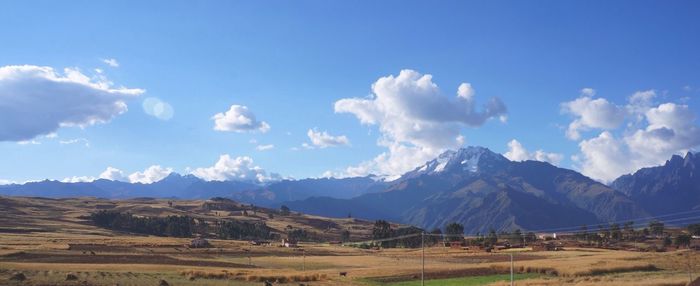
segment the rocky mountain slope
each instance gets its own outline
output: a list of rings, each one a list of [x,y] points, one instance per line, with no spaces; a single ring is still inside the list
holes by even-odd
[[[700,155],[689,152],[685,157],[675,155],[662,166],[641,169],[634,173],[622,176],[615,180],[610,186],[627,195],[653,215],[659,215],[700,209]]]
[[[533,230],[572,226],[630,219],[647,215],[645,211],[625,195],[574,171],[556,167],[547,163],[534,161],[514,162],[483,147],[469,147],[454,151],[449,151],[413,171],[407,173],[382,192],[363,195],[352,199],[315,198],[289,203],[289,207],[305,212],[330,216],[352,215],[369,219],[388,218],[401,222],[428,228],[442,227],[451,222],[458,222],[465,225],[465,231],[472,233],[488,231],[491,227],[497,230],[512,230],[518,228]]]

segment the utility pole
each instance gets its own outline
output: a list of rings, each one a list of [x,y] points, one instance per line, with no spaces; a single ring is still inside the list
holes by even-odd
[[[305,271],[305,249],[302,249],[303,258],[303,262],[302,271],[306,272]]]
[[[692,265],[690,257],[690,252],[691,251],[687,252],[688,266],[689,283],[691,283],[693,282],[692,269],[691,267]]]
[[[421,259],[422,261],[421,280],[421,286],[423,286],[425,285],[424,281],[425,263],[425,234],[424,230],[421,234],[422,255]]]
[[[514,268],[513,255],[514,254],[510,253],[510,263],[511,261],[510,270],[510,278],[511,282],[510,285],[513,286],[514,286]]]

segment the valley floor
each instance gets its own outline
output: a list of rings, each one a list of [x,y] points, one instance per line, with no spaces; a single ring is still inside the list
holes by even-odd
[[[319,243],[303,243],[297,248],[280,247],[278,240],[267,246],[255,246],[246,241],[212,239],[210,248],[188,248],[191,239],[133,235],[95,227],[83,218],[91,212],[108,207],[142,214],[165,215],[185,213],[204,218],[217,217],[217,212],[200,208],[202,201],[177,201],[172,207],[166,200],[108,201],[82,198],[59,200],[31,198],[0,198],[0,285],[155,285],[263,285],[263,281],[274,281],[274,285],[420,285],[422,249],[364,249]],[[663,252],[642,252],[568,247],[563,251],[533,251],[527,248],[490,253],[470,253],[461,249],[431,247],[425,249],[425,269],[426,285],[509,285],[510,254],[513,254],[516,285],[686,285],[690,279],[700,277],[700,252],[683,250]],[[330,221],[352,231],[352,238],[364,238],[370,231],[371,223],[350,219],[329,219],[301,215],[277,216],[273,219],[262,216],[268,224],[278,229],[291,225],[333,237],[324,226]],[[245,216],[226,214],[236,219],[251,219]]]
[[[213,248],[191,249],[184,247],[190,240],[176,238],[92,235],[74,235],[58,233],[2,233],[0,237],[0,285],[159,285],[162,279],[170,285],[263,285],[262,281],[278,281],[280,285],[414,285],[420,285],[421,251],[413,249],[362,250],[354,248],[321,244],[303,244],[297,249],[274,246],[252,246],[243,241],[212,240]],[[568,249],[564,251],[549,252],[513,251],[517,285],[685,285],[689,281],[688,265],[693,279],[700,274],[700,254],[689,250],[657,253],[587,249]],[[509,285],[510,253],[469,253],[456,249],[435,247],[426,249],[425,260],[426,285]],[[22,281],[12,280],[19,272],[27,278]],[[70,273],[75,280],[66,280]]]

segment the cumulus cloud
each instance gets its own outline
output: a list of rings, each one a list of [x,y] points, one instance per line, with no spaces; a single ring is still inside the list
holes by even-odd
[[[562,103],[562,110],[564,112],[572,115],[576,118],[569,125],[566,134],[567,138],[574,140],[578,140],[581,138],[580,131],[584,131],[592,129],[614,129],[620,126],[623,122],[625,118],[625,110],[622,108],[611,103],[603,98],[594,99],[595,91],[589,88],[585,88],[581,90],[581,96],[573,101]]]
[[[111,67],[119,67],[119,63],[116,59],[112,58],[107,58],[109,59],[102,59],[102,62],[106,64]]]
[[[129,182],[134,183],[150,184],[159,181],[163,179],[173,172],[173,168],[164,168],[159,165],[152,165],[146,169],[142,172],[137,172],[133,173],[128,176]]]
[[[261,151],[265,151],[274,149],[274,144],[268,144],[264,145],[260,145],[256,146],[256,150]]]
[[[15,182],[8,180],[0,179],[0,185],[5,185],[14,184]]]
[[[554,165],[558,165],[561,161],[563,159],[563,155],[558,153],[552,153],[546,152],[542,150],[537,150],[534,152],[529,152],[520,142],[513,138],[508,144],[509,150],[503,155],[507,158],[512,161],[518,161],[533,160],[547,162]]]
[[[215,114],[212,118],[215,122],[214,130],[221,131],[247,132],[252,131],[259,131],[263,133],[269,131],[270,125],[264,121],[258,121],[253,113],[246,106],[238,105],[232,105],[228,111]]]
[[[87,182],[91,182],[95,180],[95,178],[90,176],[74,176],[72,177],[68,177],[61,180],[61,182],[68,183],[76,183]]]
[[[129,179],[123,171],[119,169],[109,166],[106,170],[99,175],[100,180],[101,179],[105,179],[115,181],[122,181],[126,182],[130,180]]]
[[[466,82],[458,87],[456,96],[450,98],[442,94],[430,75],[424,75],[412,70],[402,70],[398,76],[389,75],[378,79],[372,86],[372,96],[368,98],[349,98],[338,100],[334,105],[336,113],[349,113],[355,115],[362,124],[377,125],[382,135],[377,144],[388,149],[372,160],[364,162],[357,166],[348,168],[345,172],[357,175],[365,175],[369,173],[392,176],[396,176],[412,169],[437,155],[444,150],[459,148],[464,144],[464,138],[459,134],[462,127],[479,127],[492,117],[505,120],[507,111],[505,105],[497,98],[492,98],[481,108],[477,107],[474,88]]]
[[[266,171],[261,167],[254,165],[253,159],[246,156],[242,156],[234,158],[227,154],[223,154],[215,164],[210,167],[198,168],[190,173],[204,180],[211,181],[225,181],[229,180],[242,181],[246,181],[265,182],[279,179],[279,175],[273,173],[268,176]]]
[[[70,126],[77,126],[84,127],[109,121],[116,116],[127,111],[126,101],[145,92],[141,89],[114,88],[111,83],[103,77],[95,77],[91,78],[74,68],[65,68],[62,74],[50,67],[25,65],[23,66],[8,66],[0,67],[0,141],[26,141],[40,135],[54,133],[59,127]]]
[[[582,155],[579,160],[579,167],[583,174],[606,183],[611,181],[623,174],[631,172],[637,169],[634,165],[634,163],[630,161],[631,157],[623,143],[618,139],[609,131],[605,131],[596,137],[580,142],[579,145]]]
[[[621,175],[634,172],[640,168],[663,164],[667,160],[674,154],[683,154],[698,147],[700,143],[700,130],[695,121],[697,116],[686,105],[669,102],[660,104],[654,103],[655,90],[638,91],[628,98],[628,103],[623,107],[626,111],[625,117],[628,122],[625,129],[620,134],[615,135],[613,130],[606,130],[595,137],[583,140],[579,143],[580,153],[573,157],[577,168],[585,175],[604,182],[610,182]]]
[[[314,146],[316,147],[323,148],[350,145],[350,141],[345,135],[335,136],[329,134],[325,131],[318,131],[314,129],[309,129],[307,134],[313,146],[305,143],[303,146],[305,148],[310,148]]]

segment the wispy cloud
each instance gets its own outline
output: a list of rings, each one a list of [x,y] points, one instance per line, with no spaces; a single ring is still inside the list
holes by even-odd
[[[115,59],[113,58],[109,58],[107,59],[102,59],[102,62],[108,65],[108,66],[113,67],[115,68],[120,66],[119,62]]]
[[[256,150],[261,151],[266,151],[274,149],[275,146],[272,144],[267,144],[265,145],[258,145],[256,148]]]
[[[74,144],[83,143],[85,147],[90,147],[90,142],[88,139],[84,138],[75,138],[77,139],[61,140],[59,142],[60,144],[65,145],[70,145]]]

